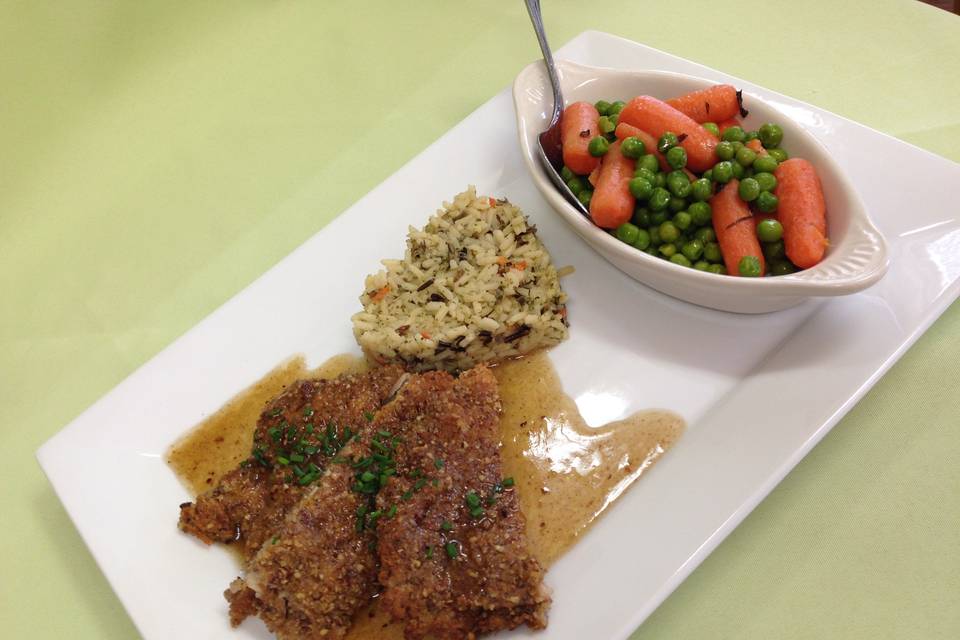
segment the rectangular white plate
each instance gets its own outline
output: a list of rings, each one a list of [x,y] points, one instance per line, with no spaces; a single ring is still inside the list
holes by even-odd
[[[83,537],[142,634],[148,638],[251,638],[268,636],[259,622],[248,622],[237,632],[230,631],[221,592],[238,571],[233,559],[219,548],[206,548],[177,531],[178,503],[190,498],[163,461],[163,453],[176,438],[287,357],[302,352],[313,365],[337,353],[357,350],[349,326],[365,274],[376,269],[381,258],[402,256],[407,224],[422,225],[433,210],[467,185],[517,202],[538,226],[558,265],[575,264],[576,273],[564,281],[570,295],[571,339],[551,353],[566,389],[594,425],[647,406],[679,411],[689,423],[688,433],[654,470],[627,493],[609,514],[548,573],[555,594],[549,629],[537,638],[623,638],[629,635],[863,395],[960,292],[960,219],[946,204],[960,200],[960,166],[842,118],[696,64],[605,34],[587,31],[562,48],[557,55],[590,65],[675,71],[734,83],[797,118],[826,144],[852,178],[891,248],[891,269],[882,283],[857,296],[805,304],[777,314],[749,317],[707,310],[670,299],[629,279],[588,249],[561,223],[532,186],[519,154],[509,91],[505,89],[234,298],[130,376],[39,449],[39,461]],[[914,168],[909,181],[902,179],[903,166]],[[632,549],[631,553],[604,553],[610,549]]]

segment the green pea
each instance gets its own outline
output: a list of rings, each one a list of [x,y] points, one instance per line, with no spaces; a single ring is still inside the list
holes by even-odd
[[[709,180],[704,178],[701,178],[694,181],[691,185],[691,195],[694,200],[699,202],[709,200],[712,196],[712,186]]]
[[[666,159],[669,166],[676,170],[684,168],[687,163],[687,154],[684,148],[680,146],[675,146],[666,152]]]
[[[772,173],[762,172],[754,173],[754,178],[759,184],[761,191],[773,191],[777,184],[776,178]]]
[[[691,216],[694,225],[699,226],[703,226],[709,224],[712,219],[712,207],[706,202],[698,201],[689,205],[688,210]]]
[[[702,127],[708,131],[716,137],[720,138],[720,132],[719,128],[717,124],[713,122],[707,122],[702,124]]]
[[[666,179],[667,187],[673,195],[684,198],[690,195],[691,187],[688,176],[681,170],[676,170],[669,173]]]
[[[797,272],[797,267],[787,260],[778,260],[770,263],[770,274],[773,276],[778,276],[787,275]]]
[[[736,161],[744,167],[750,167],[756,159],[757,155],[755,151],[745,146],[736,153]]]
[[[618,239],[627,244],[632,244],[637,240],[639,229],[631,223],[627,222],[616,228],[616,235]]]
[[[595,107],[600,115],[603,116],[608,115],[610,111],[611,103],[604,100],[600,100],[595,103]]]
[[[667,131],[658,140],[657,148],[660,153],[664,154],[671,148],[678,144],[678,137],[673,132]]]
[[[733,177],[739,180],[743,178],[745,171],[744,166],[737,162],[731,162],[731,169]]]
[[[766,123],[759,128],[759,136],[764,147],[769,149],[772,147],[778,147],[783,139],[783,130],[779,125],[772,123]]]
[[[665,244],[661,244],[658,248],[659,253],[665,257],[669,258],[676,254],[677,250],[675,245],[671,243],[667,243]]]
[[[733,177],[733,164],[729,161],[720,161],[712,169],[714,180],[719,183],[724,184],[730,181]]]
[[[783,235],[783,229],[781,223],[774,219],[764,219],[757,224],[757,234],[760,241],[766,243],[772,243],[781,240]]]
[[[701,177],[709,182],[713,182],[713,169],[709,169],[703,173]]]
[[[600,157],[606,154],[609,149],[609,141],[605,138],[601,136],[596,136],[588,143],[588,152],[595,157]]]
[[[756,131],[746,131],[745,133],[744,142],[748,142],[759,137],[759,133]]]
[[[652,246],[659,246],[663,241],[659,234],[659,225],[655,225],[648,228],[648,234],[650,238],[650,242]]]
[[[734,141],[742,142],[745,138],[744,130],[739,126],[732,126],[723,131],[721,137],[723,141],[736,142]]]
[[[734,151],[735,153],[737,152],[745,146],[742,141],[735,141],[731,144],[733,144]]]
[[[775,261],[785,259],[785,247],[783,241],[778,241],[771,243],[765,243],[762,245],[762,249],[764,256],[767,260],[772,262]]]
[[[746,202],[751,202],[757,199],[757,198],[761,192],[759,184],[754,178],[745,178],[739,185],[738,192],[741,199]]]
[[[656,180],[656,173],[652,172],[645,168],[637,168],[634,174],[634,178],[642,178],[650,182],[652,186]]]
[[[671,196],[669,191],[661,187],[656,187],[653,192],[648,201],[648,206],[653,212],[661,211],[667,208],[669,204]]]
[[[718,242],[712,241],[705,243],[703,257],[711,263],[719,263],[723,260],[721,251]]]
[[[693,267],[689,259],[681,253],[676,253],[669,257],[670,261],[681,266],[688,267]]]
[[[607,117],[614,128],[614,131],[609,132],[610,135],[614,135],[615,129],[619,122],[619,113],[610,113]]]
[[[644,228],[650,226],[650,219],[651,215],[649,210],[645,207],[637,206],[634,211],[631,222],[636,226]]]
[[[727,271],[725,266],[721,264],[712,264],[707,268],[708,272],[720,275],[727,275]]]
[[[672,220],[674,225],[681,230],[686,230],[692,225],[692,217],[688,211],[679,211],[674,216]]]
[[[647,249],[651,243],[651,239],[650,235],[647,230],[641,228],[637,230],[637,236],[632,245],[638,249],[643,250]]]
[[[615,131],[616,125],[608,114],[600,117],[598,121],[599,131],[603,134],[607,134],[611,133]]]
[[[638,170],[645,169],[655,175],[659,170],[659,161],[656,156],[651,153],[647,153],[638,159],[636,166]]]
[[[660,210],[662,211],[652,212],[651,211],[650,218],[651,225],[656,225],[658,226],[664,222],[669,218],[669,214],[667,210]]]
[[[576,176],[568,181],[567,182],[567,186],[574,196],[578,196],[580,192],[587,188],[587,182],[582,178]]]
[[[608,110],[609,115],[619,114],[626,105],[625,101],[618,101],[613,102]]]
[[[716,145],[715,150],[717,156],[721,161],[734,159],[735,154],[735,150],[732,142],[726,141],[722,141]]]
[[[659,257],[659,254],[657,250],[657,247],[652,244],[642,251],[647,254],[655,257]]]
[[[684,256],[686,256],[689,260],[694,261],[698,260],[703,253],[704,245],[701,241],[694,239],[684,244],[681,250]]]
[[[563,166],[560,173],[561,177],[564,182],[568,182],[576,176],[569,167]]]
[[[662,172],[656,174],[655,179],[655,186],[657,187],[666,188],[666,174]]]
[[[772,173],[777,168],[778,164],[776,159],[769,155],[758,155],[753,164],[753,168],[757,173],[761,172]]]
[[[633,159],[638,159],[646,153],[644,142],[635,136],[625,138],[621,144],[621,152],[625,157]]]
[[[659,228],[659,234],[662,241],[668,243],[673,243],[679,238],[680,232],[677,226],[673,222],[668,220],[661,224]]]
[[[774,148],[768,148],[767,150],[769,155],[775,159],[779,163],[786,161],[789,157],[788,153],[784,150],[775,146]]]
[[[740,276],[749,277],[760,277],[762,274],[762,268],[758,257],[754,256],[745,256],[738,262],[738,271]]]
[[[693,264],[693,268],[700,271],[708,271],[710,264],[704,260],[700,260]]]
[[[712,227],[704,227],[699,229],[695,232],[694,237],[702,242],[705,246],[709,243],[714,243],[716,240],[716,233]]]
[[[583,189],[577,196],[580,201],[584,206],[589,208],[590,202],[592,198],[593,191],[589,189]]]
[[[648,200],[654,192],[654,188],[650,181],[638,177],[630,180],[628,186],[631,193],[637,200]]]
[[[768,191],[762,191],[756,201],[758,209],[764,213],[771,213],[776,211],[779,202],[777,197]]]
[[[671,197],[671,198],[668,204],[668,207],[671,212],[674,213],[687,209],[687,203],[685,198],[677,197]]]

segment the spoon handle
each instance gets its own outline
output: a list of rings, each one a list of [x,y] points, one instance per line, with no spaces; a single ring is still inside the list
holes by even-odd
[[[543,24],[539,0],[524,0],[533,25],[553,90],[554,106],[552,122],[556,122],[564,104],[558,75],[551,50],[547,40]]]

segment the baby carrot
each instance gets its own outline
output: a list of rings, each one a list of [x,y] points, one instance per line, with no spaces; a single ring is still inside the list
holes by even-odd
[[[816,265],[823,257],[829,243],[826,233],[826,206],[821,184],[812,163],[799,158],[792,158],[781,163],[774,172],[777,182],[774,192],[779,201],[778,210],[778,217],[783,227],[783,237],[787,257],[797,266],[804,269]]]
[[[744,115],[739,93],[731,84],[721,84],[692,92],[666,101],[670,105],[699,123],[718,122],[735,117],[739,114]]]
[[[666,103],[650,96],[639,96],[632,99],[620,112],[619,121],[635,126],[658,138],[666,132],[670,131],[683,138],[681,144],[688,156],[688,167],[695,172],[705,171],[713,166],[718,161],[715,151],[717,140],[697,122]]]
[[[574,102],[563,111],[561,122],[561,139],[564,164],[573,172],[580,175],[590,174],[599,165],[599,158],[592,156],[588,150],[589,141],[599,134],[599,114],[594,105],[586,102]]]
[[[758,138],[755,138],[745,143],[745,146],[756,152],[758,156],[764,156],[769,155]]]
[[[631,219],[635,204],[635,199],[629,191],[628,183],[633,177],[636,162],[620,153],[620,140],[610,144],[609,150],[602,158],[600,170],[590,204],[590,214],[595,224],[603,228],[613,229]]]
[[[714,229],[728,273],[732,275],[739,275],[739,264],[742,258],[754,255],[759,261],[761,269],[760,274],[765,273],[765,264],[763,255],[757,236],[753,215],[747,205],[738,195],[739,181],[732,178],[723,189],[710,199]]]

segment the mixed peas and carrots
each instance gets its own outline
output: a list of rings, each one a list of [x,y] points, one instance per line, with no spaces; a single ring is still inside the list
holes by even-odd
[[[561,175],[571,190],[588,209],[594,222],[634,248],[696,270],[750,277],[787,274],[818,264],[828,246],[825,205],[821,184],[811,163],[792,158],[782,149],[783,131],[779,124],[767,123],[755,130],[745,130],[738,118],[747,115],[740,92],[730,85],[717,85],[666,101],[642,95],[625,102],[573,103],[564,112],[562,129],[565,166]]]

